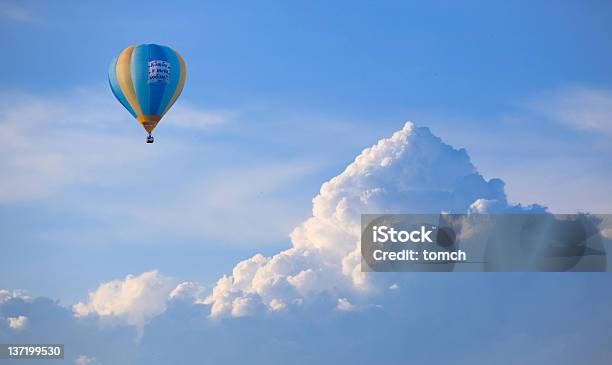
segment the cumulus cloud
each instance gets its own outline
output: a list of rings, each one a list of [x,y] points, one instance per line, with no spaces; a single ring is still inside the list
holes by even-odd
[[[21,330],[25,328],[28,322],[28,317],[21,315],[17,317],[8,317],[7,319],[9,323],[9,327],[16,330]]]
[[[349,311],[354,309],[354,306],[348,299],[344,298],[339,298],[337,301],[337,309],[343,311]]]
[[[193,282],[184,282],[179,284],[170,292],[169,297],[172,300],[184,300],[196,302],[200,302],[200,295],[204,289],[204,288],[197,283]]]
[[[27,295],[25,291],[21,290],[14,290],[10,291],[5,289],[0,289],[0,304],[4,302],[8,301],[12,299],[19,298],[27,301],[31,299],[31,297]]]
[[[137,326],[141,329],[149,320],[165,311],[169,295],[174,292],[175,286],[172,279],[162,276],[156,271],[149,271],[137,276],[129,275],[123,280],[115,280],[102,284],[94,291],[89,293],[89,301],[85,303],[79,302],[73,306],[74,313],[80,317],[96,315],[103,319],[120,320],[128,324]]]
[[[371,212],[398,212],[433,213],[446,212],[463,213],[471,211],[522,209],[508,204],[504,190],[504,183],[498,179],[485,180],[475,169],[465,150],[451,147],[432,134],[429,129],[406,123],[403,129],[365,150],[340,174],[322,185],[320,192],[313,200],[312,217],[294,229],[291,234],[292,248],[271,257],[257,255],[236,265],[231,276],[221,277],[204,303],[211,305],[211,317],[244,316],[262,311],[262,305],[268,312],[284,310],[289,306],[301,306],[324,292],[336,297],[338,309],[353,308],[350,299],[378,291],[373,278],[360,271],[359,235],[360,231],[360,214]]]
[[[445,144],[426,128],[419,128],[408,122],[402,130],[366,149],[339,175],[322,185],[320,192],[313,200],[313,216],[291,232],[292,247],[271,257],[258,254],[237,264],[230,275],[221,277],[205,300],[199,299],[203,289],[196,283],[186,282],[174,287],[167,279],[153,271],[103,284],[90,294],[89,303],[77,303],[73,309],[78,316],[97,315],[104,318],[121,318],[127,323],[142,328],[151,318],[164,312],[169,299],[180,299],[209,305],[211,317],[242,317],[285,310],[310,304],[323,293],[336,299],[338,309],[354,308],[353,301],[385,287],[395,288],[391,282],[377,285],[371,277],[361,272],[359,248],[360,214],[364,212],[464,212],[476,210],[511,209],[507,202],[502,181],[497,179],[485,180],[474,168],[465,150],[457,150]]]

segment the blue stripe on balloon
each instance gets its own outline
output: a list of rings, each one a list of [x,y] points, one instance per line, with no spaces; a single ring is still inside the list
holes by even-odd
[[[159,107],[165,90],[169,85],[164,82],[156,82],[149,84],[150,89],[149,106],[149,115],[159,115]],[[149,61],[157,60],[162,61],[167,61],[166,54],[161,46],[154,44],[149,44]],[[172,65],[170,65],[171,69],[172,71]]]
[[[150,110],[150,90],[148,82],[149,47],[146,44],[137,46],[133,51],[131,61],[131,75],[136,97],[143,115],[151,115]]]
[[[114,95],[117,99],[128,111],[135,119],[137,116],[124,95],[119,86],[116,74],[116,70],[117,56],[112,61],[109,67],[108,78],[111,89]]]
[[[166,56],[166,60],[170,63],[171,70],[170,75],[170,83],[166,86],[160,101],[158,109],[155,111],[155,115],[160,115],[165,109],[168,104],[171,100],[180,80],[180,69],[181,65],[179,60],[175,52],[171,48],[164,46],[158,46],[162,49]]]

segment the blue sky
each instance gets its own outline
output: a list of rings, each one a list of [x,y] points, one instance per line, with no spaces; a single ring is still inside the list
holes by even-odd
[[[610,64],[612,57],[612,4],[606,1],[512,2],[459,2],[356,1],[158,2],[0,1],[0,45],[3,50],[0,113],[0,229],[3,254],[0,258],[0,288],[22,289],[72,305],[101,283],[154,269],[179,281],[197,281],[208,290],[239,261],[259,252],[269,256],[290,246],[288,232],[312,215],[312,202],[323,182],[339,174],[365,148],[401,129],[407,119],[429,128],[451,146],[466,149],[477,169],[487,179],[498,177],[505,181],[509,200],[514,203],[539,203],[558,213],[585,211],[608,214],[612,205],[612,75]],[[144,133],[114,99],[105,79],[109,63],[125,46],[143,43],[160,43],[180,51],[187,63],[187,82],[181,97],[156,130],[156,144],[144,145]]]
[[[68,362],[80,365],[201,362],[203,343],[209,360],[225,363],[356,363],[383,359],[402,364],[406,358],[464,364],[517,363],[606,363],[610,357],[610,280],[607,274],[362,274],[355,243],[360,213],[466,209],[483,198],[505,209],[537,202],[556,214],[583,211],[608,214],[612,205],[612,4],[608,1],[428,1],[242,1],[103,1],[0,1],[0,164],[0,343],[65,342]],[[155,130],[156,143],[144,144],[145,133],[113,97],[106,80],[109,63],[125,46],[142,43],[161,43],[179,51],[187,63],[187,80],[182,96]]]

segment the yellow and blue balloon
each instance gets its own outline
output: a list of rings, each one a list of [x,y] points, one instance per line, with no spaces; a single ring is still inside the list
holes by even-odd
[[[114,95],[118,100],[143,127],[148,132],[147,143],[154,142],[151,132],[178,98],[183,88],[186,77],[186,69],[184,60],[178,53],[169,47],[153,44],[144,44],[136,46],[130,46],[124,49],[111,63],[109,71],[109,83]]]

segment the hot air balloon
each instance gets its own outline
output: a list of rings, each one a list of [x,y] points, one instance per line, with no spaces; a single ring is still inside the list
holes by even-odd
[[[112,92],[118,100],[143,127],[148,133],[146,143],[153,143],[154,139],[151,133],[161,119],[175,102],[179,96],[184,86],[186,75],[186,69],[184,60],[178,53],[169,47],[155,44],[144,44],[136,46],[130,46],[126,48],[111,62],[109,70],[109,82]]]

